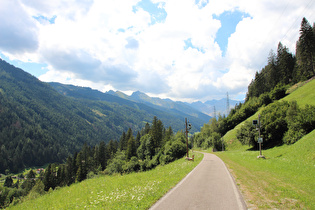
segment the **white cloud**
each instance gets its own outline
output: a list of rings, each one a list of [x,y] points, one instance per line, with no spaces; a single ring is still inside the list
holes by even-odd
[[[150,13],[138,6],[134,9],[140,0],[93,0],[59,0],[53,1],[27,0],[0,1],[0,48],[1,52],[13,59],[36,62],[47,63],[49,72],[39,78],[44,81],[55,81],[96,88],[104,91],[110,89],[126,91],[133,91],[138,90],[158,96],[169,97],[179,100],[204,100],[224,97],[228,90],[231,98],[244,94],[250,81],[256,72],[265,65],[269,51],[276,48],[279,41],[290,48],[294,53],[295,43],[299,35],[300,22],[304,16],[312,23],[314,19],[313,13],[315,5],[307,0],[293,2],[284,0],[279,1],[263,0],[258,1],[244,0],[156,0],[152,1],[160,9],[164,9],[167,14],[166,19],[152,24]],[[215,42],[217,33],[221,25],[220,21],[213,18],[213,15],[219,15],[226,11],[235,11],[235,9],[250,15],[239,22],[234,33],[229,37],[226,55],[222,58],[220,46]],[[56,17],[53,24],[38,21],[33,17],[41,17],[47,20]]]
[[[16,0],[10,1],[0,1],[0,50],[8,53],[21,55],[21,54],[35,51],[38,46],[38,27],[35,21],[24,11],[22,6],[18,4]]]

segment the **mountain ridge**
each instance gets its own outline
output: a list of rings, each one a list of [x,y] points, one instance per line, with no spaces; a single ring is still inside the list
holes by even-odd
[[[174,109],[186,113],[189,109],[187,106],[191,107],[196,111],[214,118],[214,106],[216,109],[216,114],[227,115],[226,109],[227,99],[225,98],[218,100],[215,99],[204,102],[199,101],[188,103],[189,102],[174,101],[168,98],[163,99],[156,97],[151,97],[144,93],[138,90],[134,92],[129,96],[119,91],[110,90],[106,92],[106,93],[127,99],[134,101],[141,102],[149,105],[149,104],[158,106],[163,107],[167,109]],[[236,105],[240,103],[244,103],[244,100],[240,101],[231,99],[229,101],[230,109]],[[192,114],[193,110],[190,110],[191,116],[200,116],[200,114]],[[183,109],[186,110],[186,111],[181,110]]]
[[[137,107],[142,106],[146,106],[159,111],[166,113],[174,118],[181,119],[183,123],[185,118],[189,118],[189,119],[193,126],[193,131],[197,131],[203,124],[208,122],[212,118],[204,114],[181,102],[174,103],[174,102],[170,100],[166,100],[158,98],[152,98],[145,94],[137,90],[133,95],[129,96],[121,92],[117,91],[116,92],[112,91],[105,92],[105,93],[89,88],[63,84],[53,82],[55,83],[48,83],[59,92],[64,95],[76,98],[88,98],[94,100],[98,100],[102,101],[113,102],[114,99],[118,103]],[[174,130],[178,130],[175,127]]]
[[[70,85],[65,89],[72,89],[72,91],[57,91],[48,83],[42,82],[30,74],[0,59],[0,171],[1,174],[7,169],[14,173],[24,168],[43,165],[47,163],[58,162],[62,162],[70,155],[81,149],[85,143],[92,146],[102,141],[106,143],[112,140],[118,140],[123,132],[131,128],[134,132],[139,131],[144,127],[146,123],[151,123],[154,116],[156,116],[162,121],[165,126],[171,126],[175,132],[184,129],[184,119],[182,115],[176,113],[172,114],[151,107],[141,103],[138,103],[107,94],[98,94],[101,92],[87,88],[83,88]],[[198,130],[203,123],[200,119],[191,117],[191,123],[195,123],[194,130]],[[107,102],[101,97],[109,98],[112,102]],[[73,93],[73,97],[68,95]]]

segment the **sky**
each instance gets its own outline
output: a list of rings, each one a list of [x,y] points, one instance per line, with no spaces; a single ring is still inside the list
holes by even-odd
[[[275,53],[280,40],[294,55],[301,22],[304,16],[312,25],[315,20],[315,0],[309,0],[153,0],[53,0],[49,1],[35,0],[0,0],[0,57],[10,63],[28,72],[45,82],[57,82],[92,88],[105,92],[110,90],[119,91],[129,94],[138,90],[154,97],[169,98],[173,100],[191,102],[225,98],[228,92],[230,99],[244,100],[249,84],[254,77],[256,71],[260,71],[266,65],[268,56],[272,49]]]

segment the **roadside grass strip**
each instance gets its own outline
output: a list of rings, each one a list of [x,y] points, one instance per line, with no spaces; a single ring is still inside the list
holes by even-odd
[[[194,153],[195,157],[195,161],[188,161],[183,158],[166,165],[158,167],[149,171],[123,175],[101,176],[78,183],[71,186],[58,189],[36,199],[27,200],[20,204],[7,208],[10,209],[147,209],[153,205],[158,200],[186,176],[203,158],[203,154],[199,153]]]
[[[305,136],[293,145],[286,145],[263,151],[263,155],[265,155],[266,159],[256,159],[260,151],[231,151],[214,153],[224,161],[235,178],[245,199],[249,209],[315,209],[315,161],[314,148],[315,130]]]

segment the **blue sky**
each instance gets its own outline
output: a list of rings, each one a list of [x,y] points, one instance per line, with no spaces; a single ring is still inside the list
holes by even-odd
[[[223,56],[225,56],[228,44],[228,38],[234,33],[239,22],[243,20],[243,18],[251,17],[250,16],[250,15],[237,10],[233,11],[226,11],[219,15],[214,15],[214,18],[220,20],[221,24],[221,28],[217,32],[215,41],[219,44]]]
[[[94,88],[104,92],[110,90],[119,90],[128,94],[138,90],[152,96],[190,102],[200,100],[202,101],[225,98],[228,91],[231,99],[244,99],[248,85],[255,75],[266,63],[270,50],[276,50],[279,40],[294,53],[301,21],[304,16],[313,24],[314,20],[315,2],[307,0],[301,0],[297,2],[284,0],[275,1],[263,0],[256,1],[248,0],[124,0],[74,0],[70,2],[65,0],[46,1],[36,0],[0,0],[0,57],[10,63],[47,82],[52,81]]]

